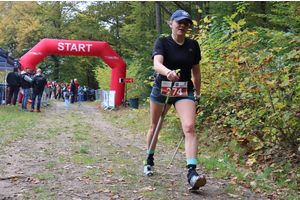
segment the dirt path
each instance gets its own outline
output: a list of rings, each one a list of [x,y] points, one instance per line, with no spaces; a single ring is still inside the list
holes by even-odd
[[[73,105],[68,108],[60,101],[54,106],[44,108],[42,113],[31,113],[35,114],[41,114],[39,125],[26,127],[24,136],[20,137],[8,144],[0,150],[0,200],[13,199],[59,199],[63,200],[70,199],[74,200],[85,199],[185,199],[264,199],[256,196],[256,194],[245,188],[237,186],[241,195],[237,197],[229,195],[224,188],[227,183],[223,180],[215,180],[203,170],[198,172],[206,174],[208,183],[196,193],[187,192],[186,175],[186,170],[182,163],[185,159],[183,153],[179,152],[175,159],[171,169],[166,169],[174,150],[158,145],[155,169],[156,173],[154,177],[148,178],[143,175],[143,167],[142,163],[145,156],[145,136],[138,133],[133,133],[125,129],[118,128],[112,124],[104,120],[102,111],[85,103],[80,107]]]

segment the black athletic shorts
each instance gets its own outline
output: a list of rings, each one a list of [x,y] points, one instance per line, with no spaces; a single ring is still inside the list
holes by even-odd
[[[157,84],[157,82],[154,82],[151,94],[150,95],[150,100],[155,103],[160,104],[165,104],[166,98],[167,96],[161,94],[161,88],[160,84]],[[168,103],[166,104],[171,105],[173,104],[175,107],[175,103],[182,100],[190,100],[194,102],[194,94],[193,90],[192,90],[188,92],[188,96],[186,97],[170,97]]]

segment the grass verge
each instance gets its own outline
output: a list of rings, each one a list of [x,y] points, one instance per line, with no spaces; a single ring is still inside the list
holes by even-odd
[[[238,197],[243,188],[250,188],[256,193],[270,198],[281,199],[298,199],[300,192],[300,168],[299,163],[294,163],[288,158],[284,159],[280,158],[267,161],[271,158],[265,157],[261,160],[252,161],[249,151],[251,148],[251,142],[245,146],[239,143],[229,134],[216,132],[211,128],[204,129],[203,127],[197,130],[199,145],[199,153],[198,160],[201,167],[206,170],[211,176],[225,180],[226,184],[226,190],[231,197]],[[150,112],[149,111],[149,105],[145,104],[140,106],[139,110],[126,107],[119,108],[115,111],[106,112],[106,118],[120,127],[125,127],[140,133],[145,137],[149,127]],[[178,144],[182,135],[181,125],[176,113],[175,109],[171,109],[166,117],[163,127],[160,133],[160,139],[165,145],[174,149]],[[184,145],[182,144],[179,150],[184,151]],[[255,150],[253,153],[259,154]],[[114,121],[118,118],[118,122]]]

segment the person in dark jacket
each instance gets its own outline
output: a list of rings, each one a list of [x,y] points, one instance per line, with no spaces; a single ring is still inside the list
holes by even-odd
[[[8,101],[7,105],[10,105],[12,96],[13,96],[13,104],[15,107],[20,85],[20,76],[18,72],[18,67],[14,67],[14,68],[13,72],[8,73],[7,80],[6,80],[9,86],[10,86],[10,90],[9,94]]]
[[[71,104],[74,104],[74,96],[76,91],[76,87],[75,83],[73,79],[71,79],[71,86],[70,90],[71,100]]]
[[[32,97],[31,108],[30,112],[33,112],[34,110],[35,100],[36,96],[38,97],[37,104],[37,112],[41,112],[40,109],[42,95],[45,87],[47,83],[45,76],[40,73],[42,73],[41,69],[37,69],[36,74],[32,79],[32,84],[33,92]]]
[[[30,70],[27,66],[21,73],[20,83],[23,91],[22,108],[22,110],[28,112],[27,107],[27,103],[30,93],[31,84],[32,80],[28,74],[29,74]]]

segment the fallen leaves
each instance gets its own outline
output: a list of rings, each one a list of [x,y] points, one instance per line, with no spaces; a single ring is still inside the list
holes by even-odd
[[[112,192],[108,189],[107,189],[102,192],[104,193],[108,193]]]
[[[121,198],[120,197],[120,195],[115,195],[111,197],[110,200],[117,199]]]
[[[240,196],[238,195],[233,194],[229,193],[228,193],[229,196],[233,198],[238,198]]]
[[[252,157],[254,158],[249,158],[246,163],[246,164],[250,166],[254,165],[255,161],[256,163],[256,158]]]
[[[261,193],[261,189],[259,188],[257,188],[253,191],[256,193]]]
[[[248,139],[240,138],[239,140],[238,138],[238,144],[239,142],[242,146],[246,146],[249,142],[249,140]]]
[[[251,181],[250,184],[250,186],[255,187],[257,186],[257,183],[255,181]]]
[[[151,191],[153,191],[157,189],[150,186],[147,187],[143,188],[142,188],[138,191],[142,192]]]
[[[27,180],[26,182],[37,184],[40,182],[37,180]]]

